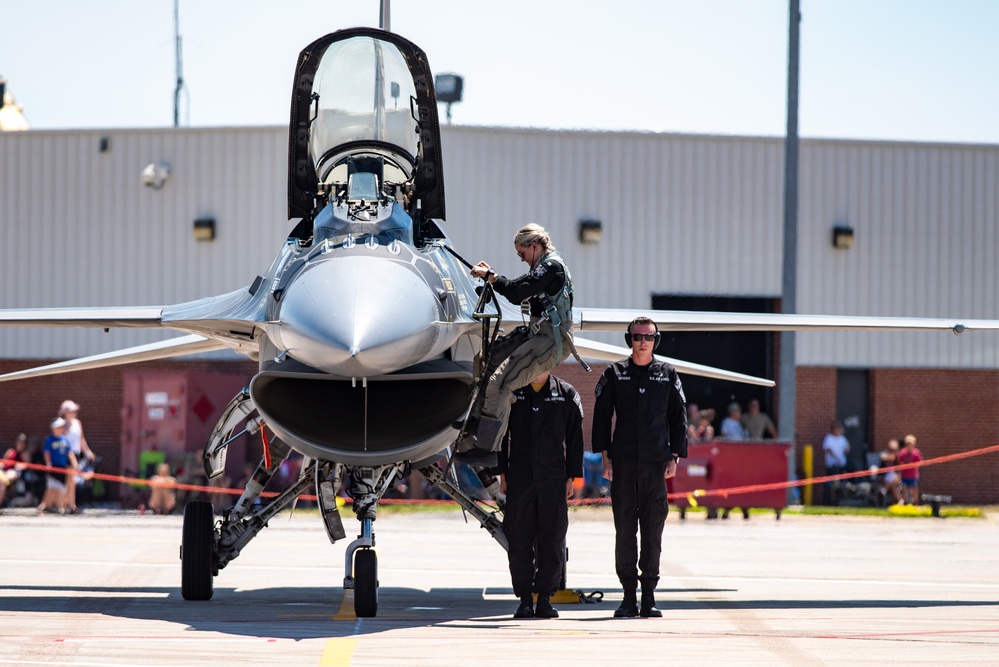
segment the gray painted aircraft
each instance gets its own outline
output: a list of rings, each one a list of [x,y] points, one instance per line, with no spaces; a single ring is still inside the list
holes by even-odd
[[[377,611],[377,564],[372,526],[380,499],[396,478],[414,468],[449,493],[504,546],[498,493],[488,503],[468,496],[460,487],[449,464],[456,433],[452,424],[466,415],[474,392],[473,357],[499,328],[523,324],[520,308],[481,297],[482,288],[436,222],[445,219],[443,171],[433,76],[423,50],[389,31],[361,28],[334,32],[310,44],[299,55],[293,86],[289,140],[288,220],[300,219],[269,269],[244,290],[165,307],[20,309],[0,311],[0,326],[165,327],[187,333],[172,340],[1,375],[5,381],[230,348],[259,362],[259,371],[223,411],[205,448],[204,463],[210,478],[223,472],[227,444],[241,432],[271,431],[263,459],[241,497],[217,521],[211,503],[196,500],[185,507],[181,555],[183,598],[201,600],[212,597],[214,577],[264,528],[271,517],[314,488],[331,542],[345,538],[335,494],[345,482],[362,532],[346,551],[344,588],[353,589],[357,616],[374,616]],[[575,308],[572,317],[575,332],[620,330],[639,314],[652,316],[661,330],[707,331],[889,329],[999,329],[999,321],[955,321],[935,319],[830,317],[811,315],[744,314]],[[262,489],[293,450],[307,458],[302,473],[274,498],[261,498]],[[772,386],[774,382],[668,358],[680,372]],[[625,358],[630,350],[576,337],[576,348],[584,357],[606,360]]]

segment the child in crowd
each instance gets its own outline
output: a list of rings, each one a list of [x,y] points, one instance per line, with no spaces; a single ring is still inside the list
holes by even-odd
[[[37,509],[39,513],[52,510],[62,513],[66,511],[66,495],[67,483],[75,484],[75,474],[65,472],[61,469],[75,469],[77,465],[77,460],[73,452],[69,441],[65,436],[68,425],[65,419],[57,418],[51,424],[51,435],[47,437],[43,446],[43,452],[46,466],[60,471],[47,471],[45,495]]]

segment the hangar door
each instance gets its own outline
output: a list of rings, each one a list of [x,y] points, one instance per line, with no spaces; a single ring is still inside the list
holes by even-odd
[[[761,377],[775,378],[774,336],[773,332],[664,332],[657,353],[679,359]],[[776,424],[778,420],[774,410],[774,394],[772,389],[753,385],[684,375],[682,381],[688,403],[696,403],[700,409],[713,408],[715,412],[714,426],[717,431],[726,415],[727,405],[735,400],[744,408],[752,398],[759,400],[762,411],[770,415]],[[776,312],[777,300],[759,297],[748,298],[715,296],[653,295],[652,309],[727,312]]]

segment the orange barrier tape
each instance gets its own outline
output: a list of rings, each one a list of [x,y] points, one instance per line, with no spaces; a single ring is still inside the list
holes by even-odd
[[[728,497],[728,496],[760,491],[783,489],[808,485],[862,477],[869,477],[873,472],[869,469],[854,472],[795,480],[720,489],[709,489],[667,494],[669,499],[685,498],[692,494],[697,497],[714,496]],[[999,444],[987,447],[943,456],[912,463],[878,468],[875,474],[892,471],[899,471],[946,463],[966,458],[999,452]]]
[[[14,466],[46,472],[70,474],[87,479],[99,479],[104,481],[147,486],[157,485],[180,490],[241,495],[244,490],[227,488],[177,483],[152,483],[147,479],[80,471],[66,468],[55,468],[43,465],[20,462],[9,459],[0,459],[0,463],[7,467]],[[847,479],[871,476],[872,472],[868,469],[860,471],[835,475],[719,489],[706,489],[668,494],[668,499],[673,500],[694,497],[720,496],[724,497],[760,491],[776,490]],[[877,469],[878,474],[890,471],[898,471],[951,462],[957,460],[999,452],[999,444],[987,447],[929,459],[918,462],[881,468]],[[379,504],[452,504],[453,500],[421,499],[396,499],[382,498]],[[570,499],[569,505],[598,505],[609,504],[610,498]],[[276,497],[278,492],[267,491],[260,493],[261,497]],[[300,499],[316,501],[315,495],[301,495]]]
[[[219,493],[234,495],[242,495],[242,489],[186,484],[177,482],[169,483],[152,482],[148,479],[137,478],[93,472],[82,472],[78,470],[67,468],[56,468],[38,464],[27,463],[8,459],[0,459],[0,464],[45,472],[69,474],[86,479],[99,479],[105,481],[140,486],[156,486],[178,490],[193,491],[215,494]],[[379,501],[380,504],[452,504],[453,500],[421,499],[396,499],[384,498]],[[263,491],[259,497],[276,497],[281,492]],[[317,496],[304,494],[298,497],[303,500],[316,501]]]

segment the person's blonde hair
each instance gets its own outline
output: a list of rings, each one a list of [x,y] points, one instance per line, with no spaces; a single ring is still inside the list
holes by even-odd
[[[539,225],[534,223],[529,223],[516,232],[514,239],[514,243],[521,247],[525,247],[535,242],[539,243],[546,252],[551,252],[555,251],[555,247],[551,240],[547,231]]]

